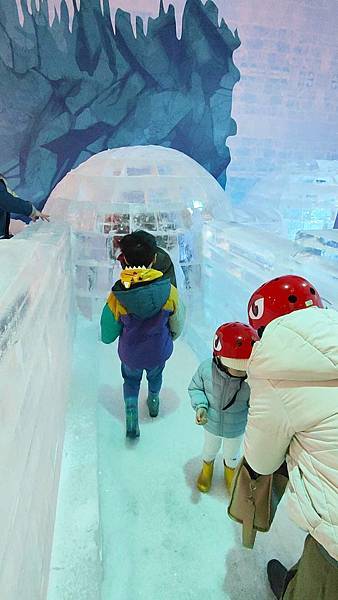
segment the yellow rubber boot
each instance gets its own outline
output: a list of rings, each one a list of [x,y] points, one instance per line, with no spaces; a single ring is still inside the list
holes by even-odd
[[[228,489],[229,492],[231,489],[232,482],[234,477],[235,469],[228,467],[224,462],[224,477],[227,489]]]
[[[203,461],[203,466],[197,481],[197,487],[201,492],[205,493],[209,491],[211,487],[212,480],[214,467],[214,461],[210,462],[207,462]]]

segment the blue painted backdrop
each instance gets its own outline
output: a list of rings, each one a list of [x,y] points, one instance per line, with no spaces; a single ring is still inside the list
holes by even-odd
[[[52,189],[67,172],[94,154],[108,148],[140,144],[158,144],[173,147],[191,156],[206,168],[224,185],[230,156],[226,143],[227,136],[236,134],[236,126],[231,116],[233,86],[239,80],[239,72],[233,61],[233,53],[240,43],[236,32],[232,33],[223,21],[219,27],[215,3],[209,0],[205,5],[199,0],[187,0],[183,21],[182,39],[177,40],[174,10],[171,6],[166,14],[161,4],[158,18],[150,20],[147,35],[143,33],[142,23],[138,19],[136,39],[133,32],[129,14],[119,9],[116,18],[116,34],[112,28],[109,12],[101,13],[99,2],[82,0],[80,11],[75,14],[72,33],[68,28],[68,14],[63,2],[61,20],[49,27],[46,3],[39,13],[26,14],[23,28],[19,23],[15,3],[11,0],[2,0],[0,10],[0,169],[7,177],[11,186],[22,196],[41,206]]]

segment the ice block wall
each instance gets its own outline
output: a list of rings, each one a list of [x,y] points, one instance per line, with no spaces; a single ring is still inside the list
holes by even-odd
[[[43,600],[46,596],[64,430],[64,420],[71,364],[72,318],[72,296],[71,273],[69,269],[70,235],[67,227],[40,224],[29,228],[10,241],[1,241],[0,313],[0,378],[1,384],[0,407],[1,434],[0,439],[0,595],[3,600]]]
[[[313,160],[306,163],[289,164],[287,168],[282,167],[258,181],[249,192],[245,199],[236,210],[235,219],[242,223],[256,226],[293,240],[300,230],[321,230],[333,228],[338,208],[338,160]]]
[[[308,255],[324,256],[326,258],[330,260],[338,261],[338,230],[336,229],[324,230],[302,231],[298,232],[296,239],[297,244],[298,244],[304,248],[304,252]]]
[[[237,26],[241,43],[235,59],[242,80],[234,87],[233,106],[233,115],[238,127],[238,135],[229,139],[231,162],[227,172],[231,192],[237,192],[253,179],[266,176],[268,172],[294,161],[337,158],[338,117],[337,112],[338,84],[338,40],[337,35],[338,13],[336,0],[237,0],[233,2],[219,0],[217,5],[226,7],[226,22],[232,31]]]
[[[236,223],[225,223],[221,225],[214,222],[204,226],[204,255],[202,277],[201,301],[191,316],[188,337],[195,351],[203,358],[211,353],[213,335],[217,327],[223,322],[237,320],[247,322],[247,304],[252,292],[264,282],[284,274],[295,274],[305,277],[315,285],[324,300],[325,305],[338,309],[338,274],[336,261],[321,252],[315,254],[312,247],[307,248],[303,244],[284,239],[270,232]],[[307,246],[313,246],[312,242]]]
[[[155,236],[158,246],[169,252],[175,266],[178,288],[183,292],[188,291],[192,293],[200,286],[200,270],[203,222],[214,218],[220,221],[230,221],[232,214],[230,200],[216,180],[201,166],[185,154],[170,148],[150,145],[112,149],[95,155],[71,172],[55,187],[46,204],[46,209],[53,219],[71,224],[73,235],[73,257],[77,305],[82,313],[89,319],[98,318],[113,283],[119,278],[120,268],[117,258],[120,253],[119,245],[123,236],[139,229],[148,231]]]

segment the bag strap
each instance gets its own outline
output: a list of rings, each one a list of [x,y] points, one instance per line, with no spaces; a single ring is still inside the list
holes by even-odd
[[[229,408],[235,403],[238,391],[237,393],[236,391],[236,393],[232,399],[226,406],[222,408],[223,411],[227,410]]]
[[[243,519],[242,528],[242,543],[244,547],[252,549],[254,546],[257,531],[254,527],[255,511],[256,510],[255,503],[252,492],[254,491],[252,489],[251,492],[252,496],[247,499],[247,508]],[[254,483],[250,482],[250,489]]]
[[[233,397],[228,404],[224,407],[221,409],[224,411],[231,407],[235,402],[237,398],[237,396],[241,389],[242,385],[245,380],[245,378],[242,378],[241,380],[239,389],[236,391]]]

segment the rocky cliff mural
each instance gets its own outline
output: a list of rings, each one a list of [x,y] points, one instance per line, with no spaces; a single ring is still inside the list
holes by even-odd
[[[118,8],[114,13],[114,22],[107,2],[92,0],[35,3],[22,0],[2,0],[0,8],[0,168],[16,192],[42,206],[52,189],[67,172],[94,154],[108,148],[139,144],[159,144],[183,151],[205,167],[224,185],[226,180],[226,170],[230,157],[226,142],[227,137],[236,133],[236,126],[231,114],[233,87],[240,77],[232,55],[240,43],[236,30],[232,32],[219,16],[216,4],[210,0],[187,0],[182,11],[182,21],[178,32],[174,6],[160,1],[157,16],[147,19],[146,27],[142,19]],[[70,5],[74,9],[70,23]]]

